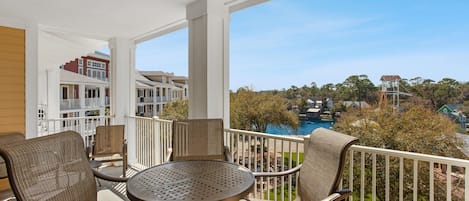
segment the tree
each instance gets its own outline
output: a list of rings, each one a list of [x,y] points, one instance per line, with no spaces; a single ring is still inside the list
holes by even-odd
[[[459,84],[460,83],[455,80],[450,78],[443,78],[443,79],[439,81],[435,91],[436,106],[438,108],[445,104],[459,102],[458,98],[459,98],[462,92],[461,91]]]
[[[164,106],[163,112],[161,116],[162,118],[172,120],[187,120],[188,118],[188,101],[187,99],[185,100],[178,100],[170,102]]]
[[[334,129],[340,132],[358,137],[361,145],[405,151],[465,159],[467,158],[458,148],[463,144],[455,135],[456,126],[449,118],[423,106],[417,105],[403,112],[393,112],[391,107],[385,108],[385,110],[378,111],[374,109],[364,109],[345,113],[336,123]],[[428,195],[427,191],[429,184],[429,164],[421,162],[419,165],[418,181],[419,189],[418,195]],[[445,197],[445,192],[446,184],[435,179],[435,200],[443,200]],[[399,175],[399,158],[391,157],[390,170],[390,176],[396,179]],[[413,171],[413,165],[412,161],[404,161],[404,178],[412,178]],[[386,165],[383,157],[378,157],[377,162],[377,172],[384,171]],[[400,192],[397,182],[391,182],[390,187],[390,193],[396,195]],[[384,200],[385,194],[383,187],[376,190],[378,200]],[[412,200],[412,195],[411,189],[404,189],[404,200]],[[384,174],[377,174],[377,181],[384,181]],[[371,175],[366,175],[367,180],[366,185],[372,183],[369,179]],[[360,157],[354,157],[356,160],[356,165],[360,163]],[[461,186],[455,185],[453,189],[461,189]],[[360,175],[354,175],[358,181]],[[359,188],[359,186],[354,186],[354,188]],[[369,158],[365,161],[371,161]],[[370,174],[369,171],[364,174]],[[404,185],[413,185],[407,183]]]
[[[352,75],[347,78],[342,84],[340,90],[339,88],[337,89],[341,91],[340,93],[344,95],[343,100],[368,101],[366,102],[377,102],[377,97],[376,95],[377,89],[374,85],[369,79],[367,75]]]
[[[241,88],[235,93],[231,93],[231,111],[230,116],[232,128],[261,132],[266,132],[267,124],[280,125],[285,125],[290,126],[295,129],[298,127],[299,122],[297,115],[287,110],[286,100],[281,97],[280,96],[266,93],[257,93],[246,87],[245,88]]]

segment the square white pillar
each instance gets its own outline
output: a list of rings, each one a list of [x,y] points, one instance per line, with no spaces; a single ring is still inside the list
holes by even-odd
[[[186,16],[188,21],[189,31],[189,91],[190,95],[189,102],[189,118],[195,119],[208,118],[223,118],[225,127],[229,127],[229,24],[230,18],[229,9],[225,7],[223,1],[215,0],[199,0],[192,3],[187,6]]]
[[[126,130],[125,130],[128,146],[128,163],[136,163],[136,151],[135,128],[135,120],[127,117],[135,116],[135,99],[136,95],[135,80],[135,42],[132,40],[124,38],[112,38],[109,43],[111,55],[111,82],[110,103],[111,115],[115,116],[113,124],[126,124]]]

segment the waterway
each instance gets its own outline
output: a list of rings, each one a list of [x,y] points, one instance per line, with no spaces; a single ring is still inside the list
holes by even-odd
[[[294,130],[294,129],[288,126],[280,126],[268,125],[267,128],[267,133],[271,134],[282,135],[307,135],[311,133],[314,129],[321,127],[326,128],[330,128],[333,126],[334,122],[326,121],[300,121],[300,124],[298,130]]]

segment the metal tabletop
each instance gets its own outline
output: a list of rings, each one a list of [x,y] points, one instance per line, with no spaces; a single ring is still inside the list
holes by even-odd
[[[238,200],[253,191],[254,181],[254,177],[251,171],[244,167],[232,163],[221,161],[177,161],[163,164],[147,169],[137,174],[128,180],[127,185],[127,195],[130,200],[223,200]]]

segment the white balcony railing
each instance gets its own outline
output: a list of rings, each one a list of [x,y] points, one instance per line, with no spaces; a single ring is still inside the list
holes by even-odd
[[[94,136],[96,132],[96,126],[101,125],[105,125],[105,123],[109,124],[112,117],[106,116],[95,116],[91,117],[86,117],[64,118],[52,119],[40,120],[38,123],[38,132],[39,136],[42,136],[69,130],[75,131],[81,134],[85,142],[85,146],[89,146],[92,141],[94,141]]]
[[[351,189],[354,193],[350,200],[380,200],[384,201],[393,200],[427,200],[431,201],[440,200],[469,200],[469,167],[469,161],[460,159],[362,146],[353,145],[349,152],[341,187]],[[230,147],[234,162],[249,168],[254,171],[266,171],[273,172],[287,170],[299,164],[302,157],[304,145],[304,138],[274,135],[233,129],[225,129],[225,145]],[[149,167],[163,163],[171,146],[171,132],[172,122],[155,118],[131,117],[129,122],[135,122],[135,133],[127,133],[135,136],[136,161],[140,167]],[[86,144],[92,141],[95,131],[95,127],[109,121],[110,117],[88,117],[46,120],[39,123],[39,134],[45,135],[66,130],[73,130],[82,134]],[[263,200],[294,200],[297,193],[297,175],[292,175],[279,178],[257,179],[254,192],[250,197]]]
[[[93,108],[104,107],[100,102],[100,98],[85,98],[85,107],[88,108]]]
[[[80,109],[80,100],[78,99],[61,99],[60,102],[60,109],[62,110],[79,109]]]
[[[384,201],[391,200],[465,200],[469,201],[469,180],[469,172],[465,171],[469,166],[469,161],[459,159],[370,147],[353,145],[349,153],[341,187],[348,188],[354,191],[354,196],[349,200],[380,200]],[[304,139],[300,137],[292,137],[275,135],[232,129],[225,129],[225,144],[230,147],[234,162],[247,167],[254,171],[280,171],[287,170],[299,164],[303,153]],[[136,119],[137,153],[137,162],[148,167],[162,163],[171,144],[171,121],[151,118],[131,117]],[[297,175],[279,178],[260,179],[256,181],[255,192],[250,196],[257,199],[270,200],[295,200]]]
[[[136,154],[137,162],[141,165],[148,167],[154,166],[163,163],[168,153],[168,149],[171,147],[172,135],[171,136],[172,121],[158,119],[154,118],[138,117],[130,117],[131,119],[135,119],[136,131],[135,130],[136,144]]]
[[[63,110],[81,109],[86,108],[96,108],[103,107],[105,106],[101,104],[100,99],[101,98],[85,98],[84,104],[85,105],[81,106],[81,100],[79,99],[64,99],[60,100],[60,109]]]
[[[137,97],[136,100],[137,103],[153,103],[154,99],[154,97]]]

